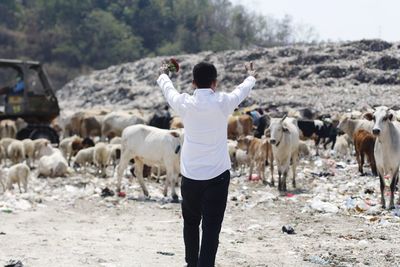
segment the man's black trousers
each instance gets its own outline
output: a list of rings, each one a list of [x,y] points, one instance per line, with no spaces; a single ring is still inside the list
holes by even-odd
[[[215,263],[215,259],[219,241],[219,236],[226,206],[230,179],[230,172],[228,170],[220,175],[209,180],[199,181],[183,177],[181,185],[182,203],[182,211],[184,222],[184,230],[183,230],[185,246],[185,259],[189,267],[213,267]],[[201,246],[199,249],[199,226],[202,219],[202,233]]]

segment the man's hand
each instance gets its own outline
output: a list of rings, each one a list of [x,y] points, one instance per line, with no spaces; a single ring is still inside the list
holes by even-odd
[[[168,62],[163,62],[160,68],[159,69],[159,75],[164,74],[168,75],[169,77],[169,66]]]
[[[248,62],[250,63],[245,63],[245,68],[247,72],[248,75],[257,78],[257,73],[254,69],[253,62]]]

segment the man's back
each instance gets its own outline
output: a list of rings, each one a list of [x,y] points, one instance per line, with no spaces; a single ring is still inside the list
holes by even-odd
[[[255,82],[255,78],[250,76],[231,93],[219,92],[215,92],[209,88],[196,89],[192,95],[186,94],[180,94],[176,91],[167,75],[161,75],[158,82],[171,107],[181,116],[185,127],[184,143],[181,156],[181,171],[184,176],[197,180],[206,180],[219,175],[226,170],[231,168],[231,164],[227,146],[227,123],[228,117],[245,97],[248,95]]]

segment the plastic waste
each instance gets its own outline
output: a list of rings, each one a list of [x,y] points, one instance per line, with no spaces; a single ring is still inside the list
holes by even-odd
[[[292,226],[288,225],[284,225],[283,227],[282,225],[282,232],[285,233],[290,234],[288,235],[296,234],[294,228]]]

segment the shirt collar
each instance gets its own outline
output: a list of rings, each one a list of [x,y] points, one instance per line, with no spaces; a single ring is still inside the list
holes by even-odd
[[[199,89],[195,89],[194,94],[195,95],[199,94],[204,95],[210,95],[214,93],[214,91],[210,88],[197,88]]]

